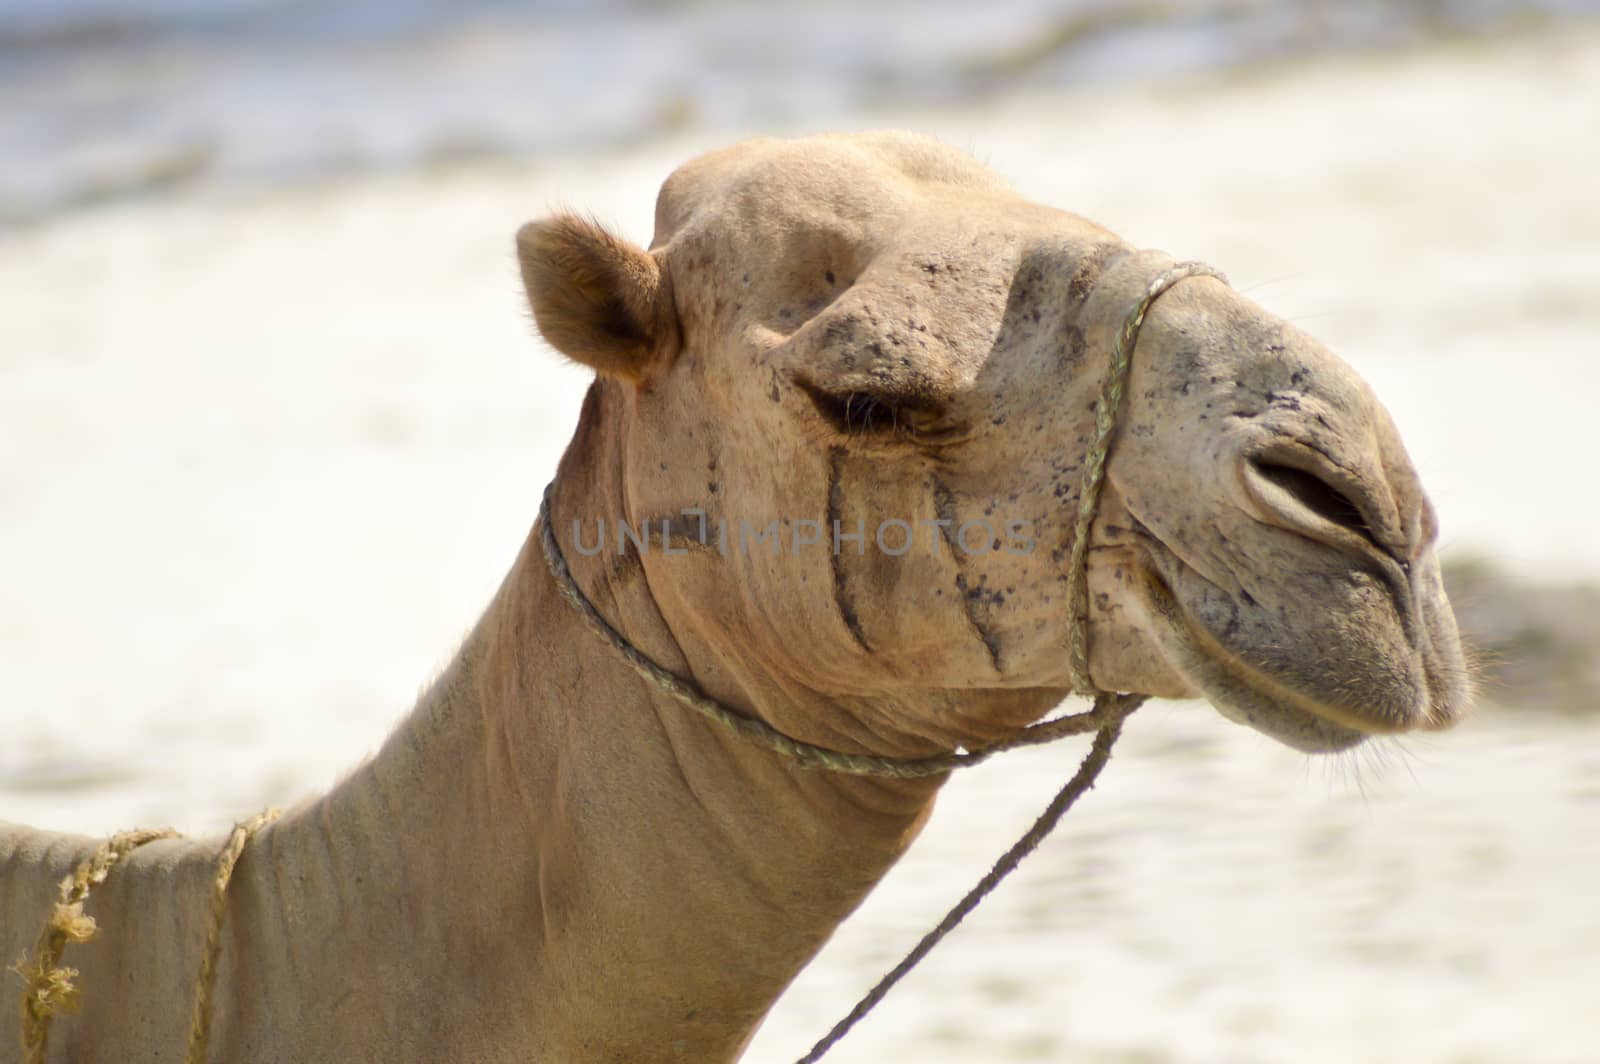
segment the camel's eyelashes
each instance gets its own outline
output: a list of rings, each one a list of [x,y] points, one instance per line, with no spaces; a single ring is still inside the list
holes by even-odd
[[[820,414],[838,431],[849,435],[877,431],[892,431],[897,427],[899,407],[892,398],[864,391],[849,390],[841,392],[830,392],[802,378],[797,380],[797,384],[810,399]]]
[[[860,392],[851,392],[841,397],[828,397],[827,413],[847,431],[858,430],[871,431],[875,428],[894,428],[898,418],[898,409],[880,397]]]
[[[913,437],[935,432],[941,427],[942,421],[938,408],[922,398],[910,398],[889,393],[862,389],[831,391],[802,378],[796,378],[796,382],[825,420],[839,433],[854,437],[898,434]]]

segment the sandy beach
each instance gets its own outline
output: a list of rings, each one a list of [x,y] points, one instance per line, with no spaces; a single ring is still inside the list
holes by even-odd
[[[610,154],[459,162],[270,191],[129,202],[73,211],[0,235],[0,817],[94,834],[142,823],[210,832],[259,807],[316,792],[376,746],[478,615],[526,534],[587,382],[533,337],[510,253],[515,226],[560,204],[580,207],[646,241],[656,187],[675,164],[732,136],[689,132]],[[1587,715],[1492,703],[1457,731],[1317,761],[1272,745],[1195,703],[1145,709],[1104,781],[1054,841],[831,1059],[845,1061],[1406,1062],[1583,1064],[1600,1052],[1600,705]],[[974,151],[1034,198],[1081,212],[1139,243],[1215,263],[1256,300],[1325,340],[1368,378],[1394,415],[1442,517],[1444,554],[1488,556],[1543,582],[1600,580],[1594,438],[1600,375],[1600,28],[1589,22],[1549,32],[1213,74],[1150,86],[1009,97],[959,109],[862,115],[854,126],[914,126]],[[923,840],[776,1007],[747,1059],[793,1060],[973,881],[1070,772],[1076,753],[1055,750],[953,782]]]

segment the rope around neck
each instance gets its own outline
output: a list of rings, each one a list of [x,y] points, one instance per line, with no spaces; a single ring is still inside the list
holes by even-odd
[[[543,548],[547,564],[563,597],[576,608],[589,627],[616,650],[639,674],[680,703],[756,745],[783,755],[798,767],[880,778],[912,779],[938,775],[977,764],[1002,751],[1099,730],[1108,720],[1098,703],[1094,709],[1031,725],[1008,739],[986,747],[919,758],[903,758],[843,752],[794,739],[759,719],[734,711],[704,693],[694,682],[665,668],[638,649],[608,622],[577,584],[554,534],[549,510],[552,484],[546,487],[540,511]]]
[[[21,1004],[23,1060],[28,1064],[43,1064],[51,1019],[56,1012],[77,1012],[81,993],[73,981],[79,974],[78,970],[60,964],[67,943],[89,941],[97,931],[96,921],[82,910],[94,886],[104,882],[112,868],[127,854],[148,843],[178,835],[171,829],[137,829],[113,835],[59,884],[58,899],[37,942],[31,959],[25,954],[12,969],[26,982]]]
[[[278,819],[281,810],[269,808],[235,825],[219,856],[217,868],[213,881],[207,924],[206,938],[196,985],[187,1052],[185,1058],[186,1064],[204,1064],[209,1042],[216,963],[221,947],[220,934],[227,903],[227,889],[237,862],[252,836],[263,827]]]
[[[1030,725],[1009,739],[981,748],[920,758],[900,758],[847,753],[796,740],[757,718],[738,713],[705,694],[694,682],[660,666],[612,626],[577,584],[554,533],[550,508],[554,480],[544,490],[539,515],[543,552],[558,589],[596,634],[613,647],[639,674],[683,705],[759,746],[781,754],[799,767],[874,777],[905,779],[938,775],[977,764],[1002,751],[1093,731],[1096,738],[1079,768],[1022,838],[1003,854],[980,881],[797,1064],[814,1064],[846,1034],[1044,840],[1081,795],[1091,788],[1108,761],[1124,720],[1146,700],[1143,695],[1099,691],[1089,675],[1087,549],[1140,329],[1154,300],[1183,279],[1205,275],[1227,283],[1224,275],[1204,263],[1184,261],[1154,276],[1123,322],[1114,341],[1110,368],[1097,403],[1094,435],[1086,455],[1067,573],[1070,626],[1067,667],[1074,692],[1093,696],[1093,709]]]
[[[95,886],[104,882],[115,865],[128,854],[151,842],[181,836],[174,829],[133,829],[108,838],[59,885],[58,900],[37,943],[31,960],[26,954],[13,968],[25,981],[21,1010],[23,1059],[26,1064],[44,1064],[51,1020],[59,1012],[77,1012],[81,993],[73,981],[81,973],[76,969],[60,965],[67,942],[87,943],[99,930],[95,919],[84,913],[84,905]],[[205,942],[196,983],[185,1064],[204,1064],[210,1034],[216,961],[220,951],[220,934],[232,872],[251,836],[281,815],[277,809],[268,809],[236,825],[220,853],[213,881]]]

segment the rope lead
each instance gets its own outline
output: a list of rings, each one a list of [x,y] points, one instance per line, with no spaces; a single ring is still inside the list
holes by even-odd
[[[1154,276],[1122,323],[1113,345],[1110,368],[1096,407],[1095,433],[1085,459],[1067,571],[1069,617],[1068,670],[1074,692],[1094,697],[1093,709],[1030,725],[1006,740],[982,748],[919,758],[901,758],[847,753],[797,740],[759,719],[736,712],[704,693],[694,682],[659,665],[614,628],[577,584],[555,535],[550,510],[554,480],[544,489],[539,516],[543,552],[558,589],[591,629],[616,650],[640,675],[693,711],[758,745],[788,758],[796,767],[872,777],[902,779],[927,777],[977,765],[997,753],[1093,731],[1096,739],[1076,772],[1027,832],[904,958],[871,989],[842,1020],[797,1063],[813,1064],[844,1036],[1038,846],[1082,794],[1091,789],[1110,756],[1124,719],[1146,701],[1143,695],[1103,692],[1095,686],[1089,673],[1087,551],[1140,329],[1153,302],[1187,277],[1208,276],[1226,282],[1224,275],[1204,263],[1183,261]]]

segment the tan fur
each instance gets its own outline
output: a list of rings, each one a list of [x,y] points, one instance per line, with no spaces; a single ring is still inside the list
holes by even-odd
[[[518,259],[533,314],[541,332],[556,350],[601,372],[629,380],[640,379],[652,366],[670,359],[676,340],[675,319],[671,312],[671,295],[658,264],[648,253],[581,218],[566,214],[524,225],[517,234]]]
[[[1078,476],[1113,333],[1150,278],[1171,262],[1070,214],[1023,201],[989,170],[928,138],[885,133],[750,143],[689,162],[665,183],[648,253],[571,217],[525,227],[518,248],[536,318],[555,347],[603,372],[591,390],[552,495],[556,533],[570,545],[573,522],[674,520],[678,552],[567,554],[579,585],[637,647],[727,703],[801,739],[846,750],[913,756],[994,739],[1047,712],[1066,692],[1065,558]],[[795,771],[650,689],[582,626],[552,585],[533,536],[452,666],[378,755],[335,789],[261,832],[238,864],[220,963],[213,1061],[731,1061],[787,983],[907,847],[930,812],[937,782],[886,782]],[[1091,675],[1102,688],[1209,698],[1224,713],[1305,750],[1340,750],[1371,734],[1450,724],[1469,695],[1434,556],[1435,519],[1391,423],[1363,381],[1318,343],[1212,279],[1188,279],[1159,299],[1144,325],[1089,558]],[[216,841],[151,843],[121,864],[89,904],[103,932],[66,958],[82,969],[83,1013],[57,1021],[53,1061],[172,1060],[181,1050]],[[38,935],[58,881],[95,842],[0,826],[0,949],[14,957]],[[862,549],[684,547],[687,507],[729,524],[924,521],[909,553]],[[1026,522],[1034,550],[957,553],[955,529],[979,520]]]

